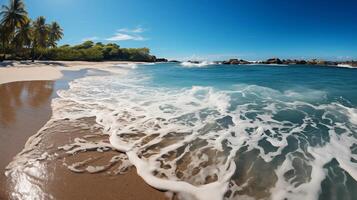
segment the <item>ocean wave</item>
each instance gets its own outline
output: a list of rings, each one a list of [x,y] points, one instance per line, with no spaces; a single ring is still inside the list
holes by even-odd
[[[254,63],[250,63],[252,64],[248,64],[246,65],[259,66],[279,66],[286,67],[290,65],[286,64],[268,64]]]
[[[327,181],[335,187],[357,180],[357,156],[355,152],[357,141],[357,110],[334,102],[326,102],[326,92],[309,89],[305,89],[280,91],[256,85],[240,84],[236,85],[230,90],[221,90],[211,87],[194,86],[186,88],[167,88],[150,86],[147,82],[151,78],[135,74],[129,74],[123,77],[111,76],[90,76],[71,82],[69,89],[58,92],[59,97],[52,102],[53,112],[52,121],[69,120],[69,121],[92,117],[109,137],[110,145],[120,151],[124,152],[127,156],[124,168],[131,164],[135,165],[138,173],[147,183],[156,188],[176,192],[179,199],[235,199],[239,198],[254,199],[319,199],[322,189],[321,185]],[[70,152],[91,148],[110,148],[107,143],[98,142],[94,144],[82,139],[61,148]],[[105,165],[82,167],[85,161],[66,165],[69,170],[93,173],[106,169],[111,163]],[[349,195],[348,187],[342,187],[341,191]]]
[[[343,106],[337,103],[309,103],[323,101],[326,97],[325,93],[313,90],[294,91],[290,90],[282,92],[268,88],[252,85],[237,85],[235,90],[218,90],[211,87],[198,87],[177,89],[149,87],[144,84],[143,79],[130,77],[119,79],[115,77],[87,77],[71,83],[69,90],[59,92],[60,98],[54,102],[54,118],[79,118],[93,116],[109,136],[111,144],[117,149],[126,153],[130,162],[136,166],[139,175],[149,184],[155,188],[178,192],[181,199],[220,199],[224,196],[230,200],[242,196],[254,198],[262,197],[276,199],[288,198],[293,199],[317,199],[321,191],[321,183],[329,174],[327,165],[333,167],[335,172],[344,173],[356,180],[356,163],[351,161],[357,157],[351,150],[356,142],[356,109]],[[65,109],[64,102],[74,102],[70,109]],[[331,161],[338,160],[339,166],[332,166]],[[262,178],[267,180],[258,183]]]
[[[183,62],[182,61],[181,66],[190,68],[197,67],[206,67],[210,65],[214,65],[215,64],[214,62],[204,61],[197,63],[190,62],[186,61],[188,62]]]
[[[338,64],[337,67],[346,68],[357,68],[352,66],[353,65],[345,64]]]

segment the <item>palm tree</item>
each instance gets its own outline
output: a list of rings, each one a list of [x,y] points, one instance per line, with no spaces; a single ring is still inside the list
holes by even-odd
[[[2,6],[0,14],[2,17],[0,24],[1,23],[2,30],[3,34],[4,34],[2,39],[3,55],[3,59],[5,58],[6,50],[6,43],[9,42],[14,33],[16,28],[20,28],[23,25],[28,21],[28,17],[27,12],[25,9],[25,5],[23,1],[24,0],[9,0],[9,4],[8,6],[4,5]]]
[[[1,58],[1,61],[3,61],[5,56],[6,50],[6,42],[8,38],[7,37],[7,31],[4,26],[0,25],[0,31],[1,47],[3,55]]]
[[[27,23],[26,23],[18,29],[17,28],[13,42],[14,47],[20,51],[24,46],[27,49],[31,47],[33,37],[31,23],[29,20]]]
[[[59,25],[57,22],[52,22],[49,27],[49,31],[48,46],[53,48],[57,46],[57,41],[61,39],[62,39],[63,35],[63,30]]]
[[[33,33],[32,52],[32,62],[34,62],[35,53],[35,49],[38,48],[46,48],[47,46],[47,41],[49,33],[49,28],[47,24],[46,25],[46,21],[45,17],[41,16],[40,15],[33,23]]]

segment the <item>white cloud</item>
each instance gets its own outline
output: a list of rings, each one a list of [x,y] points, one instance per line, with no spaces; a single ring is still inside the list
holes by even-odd
[[[142,36],[141,33],[145,32],[145,28],[144,30],[143,28],[139,26],[133,29],[125,28],[123,28],[118,30],[117,33],[113,34],[115,35],[106,39],[106,40],[111,41],[121,41],[130,40],[139,41],[148,40]]]
[[[110,41],[124,41],[128,40],[139,41],[143,41],[148,39],[144,37],[140,34],[146,31],[145,29],[139,26],[136,26],[138,27],[132,29],[126,28],[119,29],[114,35],[108,38],[102,38],[94,36],[94,37],[83,38],[82,41],[82,42],[90,40],[91,41],[105,40]]]
[[[134,35],[130,34],[120,33],[119,32],[117,33],[113,36],[109,38],[108,38],[105,40],[112,41],[123,41],[128,40],[141,41],[146,40],[145,38],[139,35]]]
[[[127,33],[142,33],[146,30],[141,27],[137,27],[133,29],[123,28],[118,30],[118,32]]]

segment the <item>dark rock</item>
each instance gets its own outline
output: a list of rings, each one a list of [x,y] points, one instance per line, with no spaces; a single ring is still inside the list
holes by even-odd
[[[231,59],[227,62],[229,62],[229,64],[239,64],[239,60],[237,59]]]
[[[187,62],[195,64],[200,64],[200,61],[192,61],[191,60],[187,61]]]
[[[296,60],[296,62],[295,63],[300,65],[304,65],[307,64],[307,61],[303,60]]]
[[[267,60],[263,63],[266,64],[283,64],[283,62],[278,58],[272,58]]]
[[[312,59],[312,60],[307,61],[307,64],[312,65],[316,65],[317,64],[317,60],[316,59]]]
[[[158,58],[157,57],[156,62],[168,62],[168,60],[164,58]]]
[[[247,61],[240,59],[241,60],[235,59],[231,59],[227,61],[223,61],[222,64],[229,65],[245,64],[251,64],[249,63],[251,62]]]
[[[239,64],[251,64],[251,62],[244,60],[241,59],[239,62],[241,63]]]

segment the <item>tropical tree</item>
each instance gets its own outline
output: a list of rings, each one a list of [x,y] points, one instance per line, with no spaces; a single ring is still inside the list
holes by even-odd
[[[32,62],[34,62],[36,48],[46,48],[47,46],[47,41],[49,33],[49,28],[47,24],[46,25],[46,21],[45,17],[41,16],[40,15],[32,24],[33,28],[33,32],[32,51]]]
[[[21,51],[24,46],[26,49],[30,48],[32,43],[33,37],[32,38],[33,34],[31,23],[29,20],[28,22],[23,25],[19,28],[17,30],[14,37],[13,42],[12,42],[14,47],[19,51]]]
[[[3,5],[1,9],[0,16],[1,14],[2,18],[0,22],[1,23],[2,41],[3,55],[3,59],[5,58],[6,50],[7,43],[9,43],[14,35],[16,28],[20,28],[23,25],[27,23],[28,19],[28,17],[23,0],[9,0],[9,5]]]
[[[63,30],[57,22],[52,22],[49,26],[49,31],[48,42],[48,46],[54,48],[57,46],[57,41],[59,41],[63,36]]]
[[[1,62],[2,61],[5,59],[6,49],[6,42],[8,41],[7,32],[4,26],[0,25],[0,33],[1,47],[3,55],[1,58]]]

